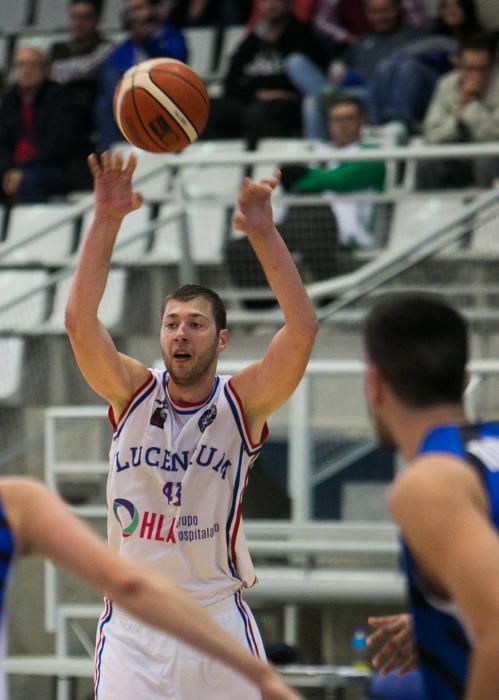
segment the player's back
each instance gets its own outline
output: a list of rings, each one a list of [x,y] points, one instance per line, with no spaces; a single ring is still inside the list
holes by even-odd
[[[404,554],[415,633],[420,663],[429,700],[460,700],[464,695],[472,643],[469,633],[453,602],[443,597],[421,573],[408,547],[404,542]],[[437,427],[427,435],[420,450],[420,455],[433,453],[448,454],[462,460],[477,472],[488,495],[492,522],[499,531],[499,423],[484,423],[473,425],[449,425]]]
[[[14,556],[14,539],[9,524],[7,520],[0,490],[0,628],[0,700],[7,700],[8,696],[5,684],[5,678],[3,672],[3,660],[5,656],[5,615],[4,610],[6,591]]]

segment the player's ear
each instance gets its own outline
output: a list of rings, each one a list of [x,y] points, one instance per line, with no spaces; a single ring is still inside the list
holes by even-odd
[[[218,348],[219,352],[220,353],[224,351],[228,345],[230,341],[230,334],[228,329],[222,329],[219,334],[219,344]]]
[[[382,394],[382,386],[383,384],[381,376],[377,367],[371,364],[368,364],[365,374],[364,381],[365,394],[367,403],[369,407],[373,407],[379,404]]]

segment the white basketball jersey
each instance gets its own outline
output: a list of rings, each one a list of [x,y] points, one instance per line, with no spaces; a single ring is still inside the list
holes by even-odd
[[[249,471],[263,444],[252,444],[239,401],[228,376],[216,376],[211,394],[202,404],[181,406],[172,401],[167,388],[168,371],[151,369],[151,377],[135,394],[115,425],[110,453],[110,470],[107,489],[108,509],[108,542],[113,551],[134,560],[146,562],[162,574],[166,574],[203,605],[220,601],[241,588],[253,586],[256,580],[241,524],[241,505]]]

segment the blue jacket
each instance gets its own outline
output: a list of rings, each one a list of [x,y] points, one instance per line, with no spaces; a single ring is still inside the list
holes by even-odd
[[[130,68],[143,60],[162,57],[174,58],[186,62],[188,57],[186,44],[182,32],[169,23],[165,23],[159,31],[140,44],[127,40],[118,46],[108,57],[101,71],[98,93],[95,110],[95,118],[99,149],[106,150],[113,142],[124,140],[115,122],[113,112],[113,97],[116,86],[124,73]]]

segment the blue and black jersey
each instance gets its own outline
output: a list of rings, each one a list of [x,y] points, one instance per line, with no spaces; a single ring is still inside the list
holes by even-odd
[[[458,700],[464,697],[472,641],[452,601],[443,599],[424,578],[417,566],[407,545],[403,543],[405,564],[416,639],[428,700]],[[474,425],[458,426],[454,425],[437,427],[427,435],[418,454],[443,453],[461,459],[478,473],[489,498],[491,519],[495,527],[499,529],[499,423],[485,423]]]
[[[0,496],[0,618],[3,622],[4,616],[4,603],[8,579],[12,561],[14,554],[14,540],[8,523],[6,517],[2,502]]]

